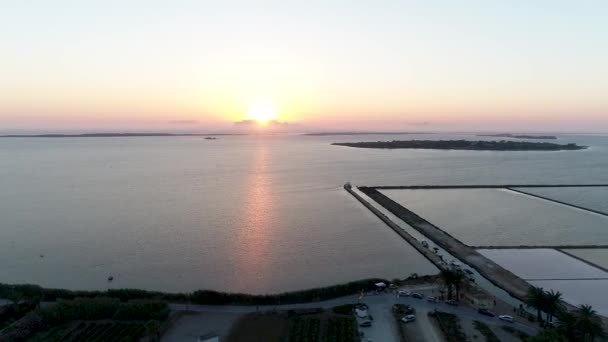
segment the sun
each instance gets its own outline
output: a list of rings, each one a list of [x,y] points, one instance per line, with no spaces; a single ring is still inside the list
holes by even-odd
[[[258,102],[251,105],[248,110],[248,114],[249,118],[256,121],[259,125],[264,125],[270,121],[276,119],[277,115],[277,111],[272,105],[267,103]]]

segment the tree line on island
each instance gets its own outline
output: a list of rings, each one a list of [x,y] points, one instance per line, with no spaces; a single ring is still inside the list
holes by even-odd
[[[458,140],[407,140],[405,141],[397,140],[391,141],[361,142],[353,142],[333,143],[332,145],[360,148],[391,149],[424,149],[457,150],[500,151],[548,151],[571,150],[577,150],[586,149],[588,146],[581,146],[574,143],[560,144],[541,142],[515,141],[480,141]]]

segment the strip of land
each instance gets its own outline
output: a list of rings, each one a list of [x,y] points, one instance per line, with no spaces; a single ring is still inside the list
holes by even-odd
[[[486,188],[491,189],[498,189],[502,188],[506,189],[517,188],[554,188],[577,187],[608,187],[608,184],[546,184],[542,185],[536,184],[521,184],[517,185],[513,184],[505,184],[501,185],[494,184],[490,185],[425,185],[403,186],[370,186],[368,187],[383,190],[403,190],[426,189],[430,190],[439,189],[482,189]]]
[[[502,245],[500,246],[471,246],[472,248],[479,249],[608,249],[608,245],[544,245],[540,246],[532,245],[514,245],[508,246]]]
[[[419,241],[396,224],[385,215],[367,201],[360,196],[353,190],[351,185],[348,183],[344,185],[344,189],[348,192],[392,229],[432,263],[441,270],[446,269],[446,264],[440,259],[438,255],[434,253],[429,249],[423,246],[420,241]]]
[[[505,269],[482,255],[473,248],[465,244],[424,219],[413,212],[405,208],[378,191],[374,188],[364,187],[358,187],[362,192],[428,238],[445,250],[470,266],[495,285],[503,289],[513,297],[522,301],[526,300],[528,291],[531,285],[511,272]]]
[[[476,136],[483,137],[502,137],[509,138],[526,139],[530,139],[549,140],[554,140],[558,138],[556,136],[548,135],[520,135],[505,133],[502,134],[488,134],[478,135]]]
[[[428,132],[318,132],[314,133],[308,133],[302,134],[308,136],[334,136],[355,135],[394,135],[417,134],[435,134]]]
[[[573,150],[581,150],[589,147],[578,145],[574,143],[564,144],[559,144],[543,142],[509,141],[480,141],[458,140],[394,140],[392,141],[360,142],[352,142],[334,143],[331,145],[359,148],[386,149],[425,149],[448,150],[462,150],[485,151],[550,151]]]
[[[230,133],[213,133],[209,134],[189,133],[155,133],[95,133],[73,134],[50,134],[28,135],[0,135],[0,138],[75,138],[98,138],[121,137],[163,137],[202,136],[200,137],[209,136],[223,136],[242,135],[244,134]]]

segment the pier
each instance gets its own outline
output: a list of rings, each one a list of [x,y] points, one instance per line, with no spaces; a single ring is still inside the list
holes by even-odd
[[[346,183],[343,188],[348,192],[393,230],[420,253],[432,263],[441,270],[446,269],[447,266],[438,255],[422,245],[421,242],[405,231],[391,220],[385,215],[354,191],[349,183]]]
[[[488,280],[494,285],[504,290],[511,296],[521,301],[525,301],[530,285],[525,281],[477,252],[474,248],[467,245],[424,219],[406,208],[395,202],[372,187],[358,187],[359,190],[415,229],[449,253],[474,269],[481,275]],[[389,224],[394,231],[404,231],[397,226],[396,228]],[[368,203],[367,207],[374,212],[375,208]],[[392,189],[398,189],[403,187],[390,187]],[[459,186],[455,188],[466,188],[466,186]],[[378,188],[385,189],[389,187],[380,187]],[[351,188],[349,193],[354,194]],[[498,188],[502,188],[502,186],[494,186]],[[416,246],[408,240],[415,248]],[[422,250],[426,250],[421,245]],[[431,187],[435,189],[439,187]],[[381,212],[380,215],[384,216]]]

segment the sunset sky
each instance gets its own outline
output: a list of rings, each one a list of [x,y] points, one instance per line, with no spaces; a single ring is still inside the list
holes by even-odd
[[[5,0],[0,6],[0,133],[17,130],[120,130],[124,129],[214,131],[233,129],[236,121],[255,119],[286,121],[304,130],[336,129],[379,130],[454,130],[608,132],[608,1],[489,1],[171,1],[133,0],[127,1]]]

